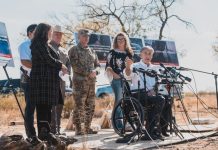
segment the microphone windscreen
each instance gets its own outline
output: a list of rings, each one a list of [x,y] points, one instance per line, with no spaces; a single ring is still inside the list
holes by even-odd
[[[161,67],[165,67],[161,62],[160,65]]]

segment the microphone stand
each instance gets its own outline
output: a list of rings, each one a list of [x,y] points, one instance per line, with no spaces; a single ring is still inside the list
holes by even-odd
[[[169,87],[168,87],[169,89],[167,90],[168,94],[167,97],[169,98],[170,106],[170,110],[169,108],[170,112],[169,119],[170,122],[166,124],[168,124],[170,128],[170,134],[172,135],[173,130],[175,134],[176,135],[181,139],[181,140],[185,138],[184,137],[183,134],[179,131],[178,126],[175,121],[175,118],[173,116],[172,108],[173,102],[174,92],[172,97],[171,93],[171,89],[174,88],[175,88],[175,83],[173,80],[172,82],[167,79],[166,80],[166,85],[167,83]],[[167,72],[165,72],[166,77],[167,76]],[[179,95],[179,93],[177,90],[177,94]],[[183,106],[182,104],[183,108],[185,108],[184,104]],[[188,118],[187,115],[186,113],[186,117]],[[185,111],[186,112],[186,109],[184,109]],[[174,118],[174,122],[173,119],[173,117]],[[181,102],[181,97],[180,100]]]
[[[179,98],[180,101],[186,116],[189,123],[191,123],[192,122],[188,114],[188,111],[187,111],[183,102],[180,94],[178,92],[177,88],[174,86],[178,94],[179,95],[180,95]],[[171,77],[171,78],[175,79],[175,78],[171,76],[171,74],[172,72],[166,68],[163,64],[160,64],[160,66],[164,68],[169,74]],[[184,84],[185,80],[186,79],[182,79],[180,75],[179,77],[182,81]]]
[[[217,80],[218,74],[214,74],[216,73],[212,72],[213,73],[198,70],[184,67],[180,67],[181,69],[185,71],[186,70],[194,71],[197,72],[206,74],[211,75],[215,76],[214,77],[215,83],[216,93],[217,107],[218,110],[218,93]]]
[[[25,123],[25,117],[20,104],[17,97],[15,89],[14,89],[12,81],[9,76],[6,68],[7,67],[7,63],[5,66],[3,66],[4,71],[8,80],[9,86],[11,87],[13,94],[15,98],[20,111],[22,116],[24,120]]]
[[[146,99],[147,99],[148,96],[146,86],[146,82],[145,73],[141,73],[143,74],[143,81],[145,93]],[[145,102],[146,107],[147,105],[147,100]]]

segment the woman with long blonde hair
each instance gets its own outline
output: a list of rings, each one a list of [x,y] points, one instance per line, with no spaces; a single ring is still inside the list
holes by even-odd
[[[113,77],[112,78],[111,85],[115,95],[115,101],[114,106],[120,101],[122,97],[122,93],[121,80],[119,74],[123,72],[124,68],[126,67],[125,62],[128,61],[133,58],[133,51],[130,45],[130,42],[128,37],[125,33],[121,32],[115,36],[113,43],[113,49],[111,50],[110,51],[107,57],[106,68],[106,73]]]

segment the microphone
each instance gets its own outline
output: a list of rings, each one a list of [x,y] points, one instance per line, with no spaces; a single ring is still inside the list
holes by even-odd
[[[133,68],[133,72],[136,73],[138,72],[145,73],[146,75],[147,71],[146,71],[142,68]]]
[[[181,77],[185,79],[186,81],[191,82],[191,78],[185,76],[176,71],[173,67],[170,71],[175,75]]]
[[[147,73],[147,70],[145,70],[142,68],[137,68],[143,73]]]
[[[133,68],[133,72],[135,73],[139,72],[147,75],[147,76],[154,77],[157,75],[155,74],[156,72],[155,70],[155,73],[150,70],[151,71],[145,70],[142,68]]]
[[[169,70],[161,63],[160,62],[160,66],[164,68],[167,72],[171,73],[176,76],[178,76],[184,78],[184,80],[189,81],[187,82],[191,82],[191,78],[185,76],[176,71],[174,68],[172,68]]]
[[[157,71],[153,70],[149,70],[152,72],[150,73],[157,74]]]
[[[133,68],[132,72],[138,74],[138,73],[137,69],[133,67]]]
[[[163,65],[165,64],[160,63],[160,66],[165,69],[165,71],[169,72],[170,74],[170,71]]]

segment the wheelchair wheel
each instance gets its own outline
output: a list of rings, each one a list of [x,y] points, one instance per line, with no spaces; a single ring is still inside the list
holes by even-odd
[[[118,104],[117,104],[113,110],[112,115],[112,124],[113,128],[118,135],[123,137],[124,136],[129,136],[134,135],[141,126],[142,125],[144,125],[144,111],[142,106],[138,100],[132,97],[127,97],[124,99],[122,98]]]

